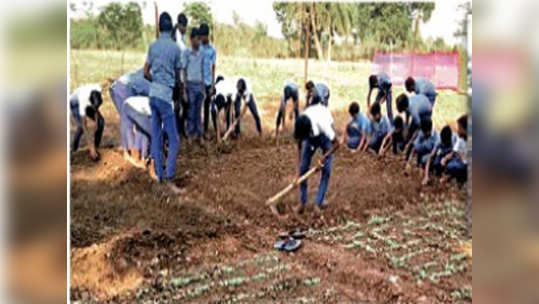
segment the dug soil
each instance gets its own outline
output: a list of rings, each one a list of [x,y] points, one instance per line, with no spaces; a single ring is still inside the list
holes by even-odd
[[[183,140],[177,164],[179,181],[186,194],[171,195],[164,186],[152,180],[147,173],[124,160],[118,146],[118,119],[109,102],[104,111],[107,124],[100,162],[89,161],[87,150],[71,154],[71,300],[84,303],[192,302],[197,303],[272,302],[300,303],[341,302],[376,303],[471,303],[472,264],[471,259],[471,238],[468,233],[466,192],[454,184],[442,185],[435,181],[421,188],[419,171],[404,177],[402,160],[392,156],[380,159],[370,154],[353,154],[343,149],[338,151],[334,160],[327,200],[329,206],[319,217],[309,204],[303,215],[294,217],[291,210],[299,202],[297,189],[278,204],[280,212],[289,216],[286,220],[276,218],[265,205],[265,201],[288,184],[294,178],[297,153],[290,134],[286,132],[279,147],[268,134],[257,137],[250,117],[244,123],[243,136],[225,145],[189,146]],[[274,251],[273,244],[279,232],[300,227],[306,235],[299,250],[290,254]],[[309,203],[314,200],[319,178],[318,174],[309,181]],[[275,113],[273,107],[262,107],[262,113]],[[273,122],[273,115],[267,115],[266,119]]]

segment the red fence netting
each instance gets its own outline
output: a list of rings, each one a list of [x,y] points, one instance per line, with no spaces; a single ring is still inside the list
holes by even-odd
[[[436,52],[428,54],[404,53],[375,53],[373,61],[373,73],[386,72],[391,78],[393,85],[402,85],[408,76],[417,77],[422,77],[431,80],[437,89],[449,89],[458,90],[460,68],[459,55],[457,51],[451,52]]]

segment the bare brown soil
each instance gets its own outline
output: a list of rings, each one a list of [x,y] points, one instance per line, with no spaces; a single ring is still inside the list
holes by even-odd
[[[403,161],[392,157],[381,159],[369,154],[351,154],[343,149],[336,154],[328,195],[329,208],[319,217],[308,207],[304,215],[279,222],[264,204],[265,200],[287,185],[294,175],[296,151],[288,133],[279,148],[269,135],[257,138],[250,116],[245,119],[243,137],[219,148],[212,144],[207,147],[182,145],[178,162],[178,176],[187,194],[180,196],[170,195],[164,187],[151,180],[144,170],[135,168],[123,159],[118,149],[117,117],[108,102],[105,113],[107,121],[102,158],[98,163],[90,162],[85,151],[71,154],[71,299],[83,302],[139,303],[149,300],[166,303],[300,302],[415,303],[471,303],[472,264],[471,259],[471,239],[466,228],[466,192],[453,184],[420,187],[421,176],[416,172],[406,178],[402,173]],[[299,227],[307,231],[301,250],[291,254],[276,252],[272,244],[280,231]],[[298,191],[294,191],[278,204],[281,211],[288,214],[298,200]],[[314,200],[319,176],[309,180],[310,201]],[[261,113],[274,113],[276,107],[262,102]],[[273,115],[263,114],[264,121],[273,122]]]

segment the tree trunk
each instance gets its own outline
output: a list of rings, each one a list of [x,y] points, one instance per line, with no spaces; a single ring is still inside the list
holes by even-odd
[[[323,60],[323,51],[321,46],[319,36],[318,38],[319,31],[315,30],[317,29],[315,21],[314,7],[314,3],[312,3],[312,7],[310,14],[311,23],[313,32],[315,32],[313,36],[314,36],[315,45],[317,52],[318,58],[319,60]]]
[[[305,28],[305,48],[304,46],[305,51],[304,60],[305,60],[304,65],[304,84],[306,84],[308,80],[308,59],[310,48],[310,26],[308,22],[307,23],[308,18],[303,18],[303,25]],[[303,13],[306,14],[305,10],[306,8],[304,4],[304,8]],[[306,17],[308,16],[303,16]]]
[[[301,58],[301,40],[303,33],[304,29],[302,28],[300,32],[298,33],[297,42],[297,51],[296,56],[297,58]]]
[[[330,26],[328,26],[328,44],[327,57],[327,61],[330,62],[331,62],[331,54],[332,46],[333,34],[331,30]]]

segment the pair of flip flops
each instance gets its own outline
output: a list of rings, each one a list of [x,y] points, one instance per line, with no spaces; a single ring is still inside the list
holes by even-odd
[[[294,230],[292,231],[286,232],[279,234],[278,240],[274,244],[275,249],[280,251],[291,252],[298,250],[301,246],[302,243],[300,239],[305,237],[304,233],[298,230]]]

